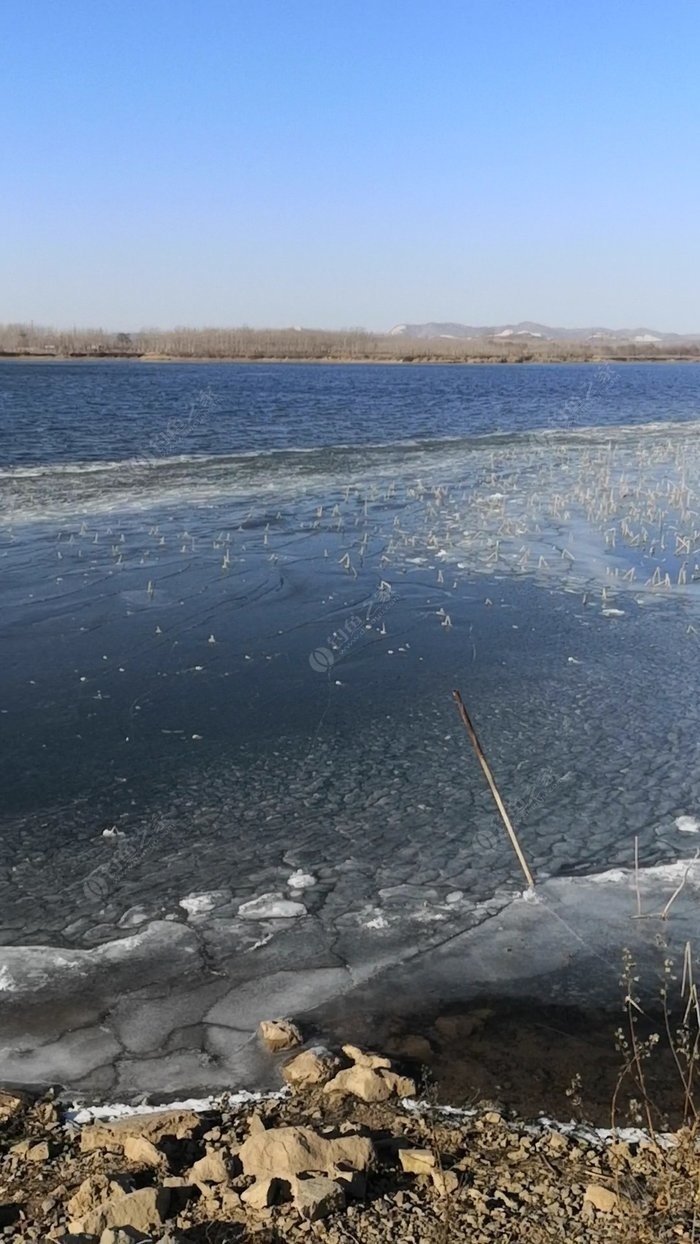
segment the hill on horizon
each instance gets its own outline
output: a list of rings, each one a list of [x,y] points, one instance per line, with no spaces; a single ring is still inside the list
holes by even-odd
[[[510,338],[514,337],[553,341],[572,341],[601,344],[607,342],[628,342],[642,344],[665,344],[700,341],[700,334],[667,333],[643,327],[628,329],[612,329],[604,327],[576,328],[553,327],[532,321],[522,321],[517,323],[488,326],[472,326],[451,322],[428,322],[420,324],[401,323],[393,327],[387,335],[415,339],[449,338],[462,340],[490,338]]]

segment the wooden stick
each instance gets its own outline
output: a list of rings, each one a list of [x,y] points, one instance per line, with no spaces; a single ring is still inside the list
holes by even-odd
[[[490,789],[503,822],[526,879],[529,888],[534,888],[535,882],[521,848],[516,834],[504,805],[489,765],[459,691],[454,689],[453,695],[456,705]]]
[[[642,912],[641,897],[639,882],[639,864],[638,841],[638,836],[634,837],[634,868],[636,895],[637,907],[637,917],[641,917]]]

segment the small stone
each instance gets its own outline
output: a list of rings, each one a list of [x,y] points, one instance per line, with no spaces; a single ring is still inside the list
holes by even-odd
[[[339,1065],[337,1058],[323,1047],[319,1046],[305,1050],[283,1065],[282,1074],[285,1081],[297,1090],[308,1088],[327,1083],[337,1072]]]
[[[457,1191],[459,1187],[459,1176],[453,1171],[432,1170],[431,1174],[434,1186],[441,1195],[449,1195]]]
[[[564,1136],[558,1132],[551,1132],[547,1138],[547,1148],[554,1154],[561,1154],[567,1151],[568,1147],[568,1142]]]
[[[259,1026],[259,1033],[263,1042],[271,1052],[276,1052],[291,1049],[301,1045],[303,1041],[301,1033],[296,1025],[290,1019],[277,1019],[275,1020],[263,1020]]]
[[[282,1181],[274,1177],[255,1180],[241,1195],[240,1199],[248,1208],[257,1211],[269,1208],[279,1201]]]
[[[209,1152],[193,1164],[189,1173],[193,1180],[208,1183],[221,1184],[229,1182],[229,1171],[221,1155],[215,1152]]]
[[[241,1197],[238,1192],[231,1188],[224,1188],[220,1190],[220,1199],[222,1210],[226,1213],[230,1213],[239,1212],[241,1208]]]
[[[335,1181],[325,1176],[315,1176],[310,1178],[296,1180],[294,1186],[294,1206],[302,1219],[313,1221],[321,1219],[345,1207],[345,1194],[343,1188]]]
[[[408,1077],[402,1076],[390,1071],[383,1070],[380,1073],[385,1082],[389,1085],[391,1092],[402,1098],[416,1096],[416,1086],[414,1080]]]
[[[26,1159],[31,1162],[44,1162],[49,1160],[50,1154],[50,1147],[48,1141],[43,1141],[30,1145],[26,1152]]]
[[[429,1149],[400,1149],[399,1158],[403,1172],[420,1175],[430,1175],[437,1166],[436,1155]]]
[[[362,1051],[360,1048],[350,1044],[347,1044],[342,1047],[344,1055],[354,1063],[359,1066],[366,1067],[374,1070],[385,1069],[390,1070],[392,1065],[390,1059],[375,1053]]]
[[[594,1183],[590,1183],[586,1188],[584,1195],[584,1206],[589,1205],[595,1209],[603,1213],[609,1213],[615,1209],[618,1205],[618,1197],[613,1191],[601,1185]]]

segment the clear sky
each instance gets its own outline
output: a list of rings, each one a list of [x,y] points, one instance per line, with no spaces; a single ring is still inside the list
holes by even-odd
[[[0,320],[127,329],[149,326],[232,324],[390,327],[398,321],[451,320],[489,324],[527,318],[565,325],[648,326],[700,332],[700,7],[694,0],[431,0],[3,0],[0,18]]]

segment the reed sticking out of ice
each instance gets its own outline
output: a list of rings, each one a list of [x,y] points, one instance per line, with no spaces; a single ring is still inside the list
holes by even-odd
[[[527,882],[528,888],[534,889],[535,884],[534,879],[523,853],[517,836],[504,805],[491,770],[459,691],[454,689],[453,696],[459,713],[467,732],[498,809]]]

